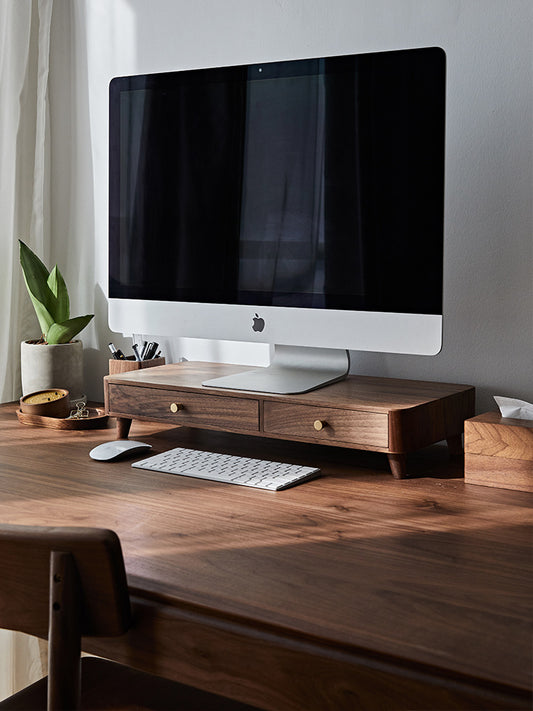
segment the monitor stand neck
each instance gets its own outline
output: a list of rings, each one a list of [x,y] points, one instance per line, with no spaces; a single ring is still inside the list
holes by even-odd
[[[271,364],[267,367],[263,367],[228,376],[212,379],[201,383],[207,387],[212,387],[280,394],[294,394],[308,392],[344,378],[348,374],[350,365],[348,350],[337,349],[275,345]]]

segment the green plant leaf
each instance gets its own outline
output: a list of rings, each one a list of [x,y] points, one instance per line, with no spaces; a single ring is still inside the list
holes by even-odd
[[[48,286],[52,293],[55,299],[55,305],[53,313],[54,321],[60,323],[68,320],[70,315],[69,308],[70,310],[68,291],[64,280],[56,264],[49,275],[47,281]]]
[[[54,310],[56,300],[48,285],[48,280],[49,274],[47,269],[40,259],[35,254],[25,243],[19,240],[20,252],[20,261],[27,289],[33,304],[42,332],[46,334],[51,324],[55,321]]]
[[[33,285],[35,281],[36,286],[46,284],[47,282],[49,271],[39,258],[23,241],[19,239],[20,261],[25,278]]]
[[[49,272],[43,263],[25,243],[19,240],[20,250],[20,261],[26,285],[35,310],[46,342],[50,344],[67,343],[83,329],[95,315],[87,315],[69,319],[69,312],[70,308],[67,287],[57,265]]]
[[[93,318],[94,314],[87,315],[73,318],[60,323],[53,323],[49,329],[46,338],[48,344],[54,344],[67,343],[83,329],[90,321]]]

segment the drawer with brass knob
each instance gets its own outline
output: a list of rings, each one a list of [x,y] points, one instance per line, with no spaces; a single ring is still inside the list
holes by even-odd
[[[235,397],[224,395],[216,395],[160,388],[145,387],[141,390],[133,385],[109,383],[109,393],[110,411],[116,416],[125,415],[132,418],[165,421],[188,426],[240,431],[259,431],[259,403],[257,399]]]
[[[305,405],[264,401],[264,432],[267,434],[306,441],[325,441],[383,448],[388,447],[388,416],[383,413]]]

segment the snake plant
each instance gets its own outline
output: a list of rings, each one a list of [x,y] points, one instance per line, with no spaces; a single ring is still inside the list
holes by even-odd
[[[50,271],[30,248],[19,239],[20,253],[20,262],[26,285],[36,313],[42,332],[42,342],[49,344],[60,344],[69,342],[90,322],[94,314],[70,318],[70,303],[66,285],[57,265]]]

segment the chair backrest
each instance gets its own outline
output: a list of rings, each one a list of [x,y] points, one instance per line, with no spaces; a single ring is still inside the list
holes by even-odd
[[[49,621],[49,597],[51,552],[70,553],[73,557],[82,592],[81,619],[81,635],[86,636],[111,636],[123,634],[130,626],[130,604],[121,546],[118,536],[112,531],[104,529],[69,527],[48,527],[0,525],[0,627],[24,632],[47,638]]]
[[[131,620],[129,596],[122,552],[118,536],[112,531],[104,529],[69,527],[44,527],[9,525],[0,525],[0,628],[15,630],[49,639],[49,674],[48,697],[49,708],[76,708],[79,700],[79,661],[82,636],[113,636],[123,634],[129,627]]]

